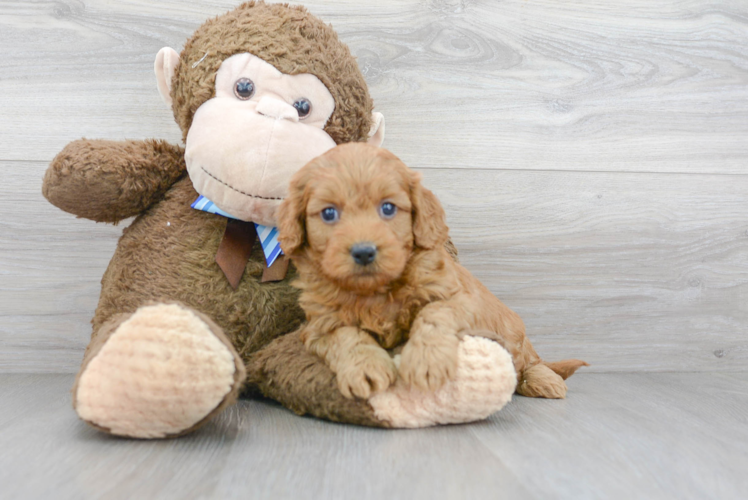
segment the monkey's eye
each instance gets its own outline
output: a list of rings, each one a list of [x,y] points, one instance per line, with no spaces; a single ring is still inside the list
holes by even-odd
[[[235,82],[234,88],[234,92],[237,98],[241,100],[247,100],[251,98],[254,93],[255,89],[254,83],[250,79],[246,78],[241,78]]]
[[[297,110],[299,119],[303,119],[309,115],[311,111],[312,107],[311,103],[308,99],[304,98],[300,98],[293,103],[293,107]]]
[[[390,202],[383,202],[379,208],[379,212],[380,216],[384,219],[392,219],[397,212],[397,207]]]
[[[320,213],[322,220],[326,223],[331,224],[335,222],[339,219],[339,214],[338,210],[334,207],[325,207]]]

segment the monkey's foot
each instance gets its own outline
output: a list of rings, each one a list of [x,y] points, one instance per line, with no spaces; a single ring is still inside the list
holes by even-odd
[[[368,400],[378,418],[390,423],[392,427],[411,428],[476,421],[484,419],[500,409],[510,401],[516,386],[517,380],[511,355],[498,343],[486,338],[468,335],[461,340],[458,347],[458,361],[456,375],[439,389],[433,392],[426,392],[407,386],[401,378],[389,390],[375,395]]]
[[[207,318],[179,304],[159,304],[142,307],[130,316],[123,315],[102,326],[89,347],[73,390],[74,406],[80,418],[103,431],[122,436],[140,438],[160,438],[177,436],[194,430],[216,413],[234,401],[245,376],[244,366],[220,328]]]

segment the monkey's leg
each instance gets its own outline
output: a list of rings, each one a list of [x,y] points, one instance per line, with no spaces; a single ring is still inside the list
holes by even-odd
[[[103,431],[116,435],[139,438],[163,438],[185,434],[197,428],[234,401],[245,377],[243,364],[221,329],[205,316],[179,304],[156,304],[141,307],[133,313],[117,315],[104,324],[94,335],[87,349],[73,389],[73,405],[80,418]]]
[[[330,420],[370,426],[389,427],[388,423],[376,417],[372,408],[364,399],[346,397],[339,391],[335,373],[327,365],[324,360],[308,350],[300,339],[300,332],[296,331],[278,338],[251,356],[247,363],[247,382],[250,390],[257,389],[265,396],[275,400],[300,415],[307,414]]]
[[[479,332],[465,332],[458,344],[458,362],[454,377],[435,392],[423,392],[409,387],[400,379],[388,389],[366,400],[345,398],[338,390],[335,375],[326,365],[324,360],[307,351],[296,332],[279,338],[252,356],[247,366],[249,383],[264,394],[299,414],[310,414],[320,418],[362,425],[382,427],[423,427],[441,424],[460,423],[481,420],[499,410],[510,400],[517,384],[511,355],[499,344],[486,338]]]

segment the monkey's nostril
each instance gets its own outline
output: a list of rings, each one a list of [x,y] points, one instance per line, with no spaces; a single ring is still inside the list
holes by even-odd
[[[371,263],[375,260],[377,252],[377,247],[371,243],[365,242],[367,243],[358,243],[353,245],[350,249],[350,253],[356,263],[360,265],[367,265]]]

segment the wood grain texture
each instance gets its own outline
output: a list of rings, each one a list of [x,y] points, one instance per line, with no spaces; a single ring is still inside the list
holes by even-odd
[[[505,409],[481,423],[416,430],[385,430],[361,428],[299,417],[280,407],[256,401],[241,401],[195,434],[174,440],[144,441],[117,439],[100,434],[77,419],[68,401],[72,375],[0,375],[0,496],[6,498],[107,499],[156,498],[398,499],[463,499],[467,498],[526,499],[560,498],[589,499],[671,498],[741,500],[748,486],[745,470],[748,466],[748,382],[740,374],[579,374],[570,380],[569,399],[553,401],[516,397]]]
[[[587,360],[598,371],[654,370],[658,371],[745,370],[748,365],[748,178],[744,176],[709,176],[658,174],[488,171],[428,170],[424,182],[433,187],[445,206],[455,243],[461,251],[461,261],[499,297],[523,317],[529,335],[542,357],[551,360],[573,357]]]
[[[744,173],[748,128],[748,6],[742,1],[673,1],[629,0],[616,2],[536,0],[528,1],[391,0],[369,3],[340,1],[305,1],[311,10],[333,24],[360,60],[378,107],[388,118],[388,146],[410,161],[418,159],[433,167],[557,170]],[[156,92],[151,62],[164,44],[180,48],[192,31],[207,18],[231,8],[236,2],[149,1],[23,1],[0,3],[0,43],[9,48],[0,62],[0,107],[5,111],[0,123],[0,159],[48,160],[67,142],[81,136],[115,138],[161,137],[177,141],[180,134]]]
[[[99,224],[64,213],[47,202],[41,194],[41,180],[47,164],[36,162],[0,162],[0,172],[4,181],[0,185],[0,210],[11,215],[0,220],[0,371],[76,372],[91,332],[90,319],[98,301],[101,277],[112,256],[123,226]]]
[[[577,357],[589,361],[594,371],[673,371],[746,370],[748,356],[748,176],[465,170],[424,169],[424,183],[442,199],[463,264],[524,318],[529,336],[542,356],[550,360]],[[0,296],[2,306],[0,330],[0,370],[16,372],[75,372],[90,334],[89,320],[97,302],[100,279],[113,252],[121,228],[76,219],[55,209],[42,198],[38,184],[28,184],[28,177],[40,178],[46,164],[0,162],[6,183],[0,189],[0,206],[15,207],[18,218],[0,221],[0,268],[6,270]]]
[[[464,264],[526,320],[528,331],[541,354],[549,360],[573,356],[589,360],[594,371],[744,370],[748,369],[748,177],[744,176],[748,153],[748,4],[741,1],[521,1],[388,0],[368,3],[328,0],[304,2],[312,12],[331,22],[358,58],[378,107],[387,116],[387,146],[411,165],[427,173],[426,182],[443,199]],[[48,162],[68,141],[84,136],[114,139],[156,137],[178,142],[180,134],[156,90],[151,62],[160,47],[179,47],[203,20],[232,8],[238,1],[20,1],[0,1],[0,45],[6,48],[0,66],[0,210],[5,216],[0,223],[0,372],[75,372],[90,333],[89,321],[97,301],[100,280],[122,228],[81,221],[50,206],[40,195],[41,178]]]

